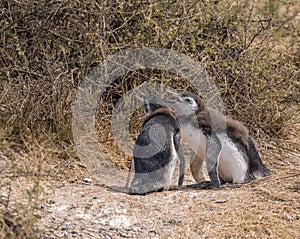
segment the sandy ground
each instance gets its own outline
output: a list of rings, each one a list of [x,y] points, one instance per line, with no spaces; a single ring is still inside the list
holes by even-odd
[[[38,223],[39,228],[44,230],[42,238],[294,238],[300,238],[300,168],[299,155],[291,153],[279,154],[272,152],[272,159],[266,162],[272,171],[272,176],[241,185],[229,186],[228,185],[216,190],[194,190],[190,189],[152,193],[146,196],[133,196],[113,191],[99,185],[86,170],[83,174],[82,178],[57,181],[42,182],[44,190],[44,199],[37,210],[37,214],[40,219]],[[186,182],[192,181],[189,175]]]

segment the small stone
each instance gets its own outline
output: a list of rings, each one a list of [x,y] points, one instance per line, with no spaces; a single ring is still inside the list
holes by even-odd
[[[99,220],[95,220],[95,219],[91,221],[92,224],[96,224],[97,225],[101,223]]]
[[[222,199],[224,200],[220,199],[222,200],[215,200],[214,203],[221,203],[219,204],[224,203],[225,203],[229,201],[228,199]]]
[[[66,187],[65,186],[65,185],[62,181],[58,186],[58,188]]]
[[[83,182],[88,183],[92,183],[94,181],[90,178],[85,178],[84,177]]]
[[[67,230],[67,227],[66,226],[62,226],[61,229],[63,231]]]
[[[286,213],[287,214],[284,214],[285,219],[286,219],[290,221],[290,220],[294,220],[294,217]]]
[[[81,197],[85,197],[85,193],[83,192],[79,192],[79,193]]]
[[[75,217],[73,218],[80,220],[91,220],[91,216],[88,214],[77,214],[73,216]]]
[[[70,183],[74,183],[79,179],[75,178],[74,179],[70,179],[68,182]]]
[[[41,204],[39,205],[37,205],[36,209],[41,210],[45,207]]]
[[[54,223],[55,222],[55,218],[51,218],[46,221],[49,223]]]
[[[66,226],[66,227],[71,225],[73,223],[69,222],[64,222],[64,226]]]

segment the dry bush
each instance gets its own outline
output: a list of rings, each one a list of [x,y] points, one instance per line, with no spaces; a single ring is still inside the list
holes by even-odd
[[[256,137],[269,137],[273,139],[285,139],[287,131],[285,127],[291,123],[299,123],[299,55],[299,7],[296,0],[287,2],[265,1],[258,2],[238,1],[202,1],[193,0],[183,1],[160,1],[156,0],[142,1],[52,1],[24,1],[2,0],[1,4],[0,19],[0,139],[2,147],[0,162],[11,162],[13,158],[18,158],[19,162],[10,168],[14,175],[36,172],[48,174],[52,166],[63,164],[74,157],[71,126],[72,106],[79,86],[85,76],[108,56],[124,49],[149,46],[169,48],[186,54],[204,66],[219,88],[226,107],[227,113],[244,122]],[[111,140],[110,126],[111,112],[119,98],[137,85],[150,80],[172,85],[180,90],[193,90],[192,86],[177,76],[155,70],[147,69],[139,72],[133,72],[118,79],[108,87],[99,104],[97,127],[99,134],[99,139],[107,149],[107,155],[115,160],[117,165],[127,168],[125,157],[129,161],[131,155],[126,155],[116,148],[116,143]],[[138,133],[143,114],[139,111],[132,116],[132,137]],[[22,152],[44,152],[47,156],[40,172],[40,162],[34,154],[26,154],[38,161],[34,161],[22,156]],[[28,144],[36,148],[29,151]],[[25,168],[23,160],[28,163]],[[39,145],[44,145],[42,151]],[[2,223],[7,219],[1,218]]]
[[[35,236],[36,232],[33,227],[34,220],[29,216],[31,215],[24,215],[24,212],[15,212],[15,215],[12,215],[11,212],[2,212],[0,216],[0,225],[1,231],[0,238],[7,239],[5,238],[17,239],[34,238],[38,238],[38,236]]]
[[[27,238],[39,238],[40,232],[35,224],[39,218],[38,209],[44,199],[44,191],[41,182],[54,180],[56,181],[63,177],[65,179],[69,178],[65,173],[66,167],[70,171],[79,172],[79,168],[69,167],[73,160],[72,153],[67,148],[63,150],[57,146],[50,140],[39,143],[37,139],[31,140],[28,137],[22,144],[12,141],[2,140],[0,146],[0,238],[24,239]]]
[[[247,1],[239,3],[186,1],[150,1],[144,2],[128,1],[124,2],[106,1],[99,3],[92,1],[79,2],[69,1],[58,2],[54,1],[18,1],[2,1],[1,24],[1,56],[0,60],[1,92],[1,126],[9,130],[6,137],[47,134],[59,141],[71,142],[71,107],[77,88],[85,75],[100,62],[109,55],[120,50],[135,47],[153,46],[170,48],[185,53],[201,62],[206,68],[219,87],[229,113],[246,122],[254,131],[273,136],[279,133],[290,117],[285,110],[298,99],[296,94],[299,86],[298,80],[299,50],[296,41],[298,32],[295,19],[296,5],[264,2],[251,5]],[[116,83],[111,89],[111,102],[115,101],[115,97],[123,94],[132,87],[134,79],[127,77],[124,87],[116,91]],[[278,44],[279,39],[284,39],[286,44]],[[152,78],[148,71],[147,78]]]
[[[2,193],[0,200],[0,238],[7,239],[5,238],[17,239],[34,238],[38,238],[38,229],[34,226],[37,219],[34,213],[35,205],[34,200],[37,194],[36,190],[37,186],[31,190],[30,195],[30,200],[25,204],[25,199],[21,201],[15,199],[11,188],[12,180],[9,181],[4,179],[1,183],[0,188]]]
[[[4,239],[9,238],[13,239],[38,238],[38,230],[35,226],[37,219],[35,213],[39,200],[39,195],[40,191],[39,180],[35,179],[32,187],[27,186],[30,184],[24,185],[24,179],[21,184],[18,177],[10,176],[3,177],[6,175],[1,173],[0,193],[0,238]],[[16,185],[20,185],[17,188]]]

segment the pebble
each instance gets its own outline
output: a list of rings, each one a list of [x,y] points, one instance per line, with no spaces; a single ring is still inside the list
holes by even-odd
[[[71,226],[72,224],[71,222],[64,222],[64,226]],[[73,223],[73,225],[74,224],[76,223]]]
[[[76,214],[75,213],[74,218],[77,219],[81,220],[82,219],[87,220],[91,220],[92,216],[88,214]]]
[[[54,223],[55,221],[55,219],[51,218],[46,221],[49,223]]]
[[[78,193],[82,196],[80,197],[85,197],[85,193],[84,192],[80,192]]]
[[[76,178],[72,179],[71,180],[70,178],[69,183],[74,183],[78,181],[78,179]]]
[[[285,219],[290,220],[288,221],[293,220],[294,220],[294,217],[286,213],[284,215]]]
[[[66,187],[65,186],[65,185],[62,181],[58,186],[58,188]]]
[[[88,178],[84,178],[83,181],[83,182],[88,183],[92,183],[94,181],[92,179],[87,177]]]
[[[60,228],[62,231],[66,231],[67,229],[67,227],[66,226],[63,226]]]
[[[45,203],[40,204],[38,207],[38,209],[44,209],[50,206],[49,204],[45,202]]]

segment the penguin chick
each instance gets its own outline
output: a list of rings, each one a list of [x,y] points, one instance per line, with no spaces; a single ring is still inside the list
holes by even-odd
[[[243,183],[251,179],[264,177],[270,174],[269,170],[263,163],[249,135],[248,129],[240,122],[229,117],[224,116],[221,112],[213,109],[207,108],[201,98],[193,94],[179,94],[173,93],[178,100],[170,102],[177,113],[181,128],[183,137],[188,141],[195,154],[194,160],[191,165],[192,175],[198,183],[204,180],[203,171],[203,162],[205,158],[210,179],[213,187],[220,187],[221,183]],[[194,164],[198,167],[193,168]]]
[[[154,95],[148,95],[144,97],[144,103],[143,107],[146,115],[141,131],[138,136],[133,149],[134,173],[134,178],[131,184],[129,192],[131,194],[145,194],[151,192],[168,189],[170,187],[176,164],[177,156],[180,162],[179,167],[179,174],[178,185],[181,186],[183,182],[185,165],[184,159],[180,143],[180,128],[179,123],[174,113],[168,108],[164,106],[165,104],[160,98]]]

